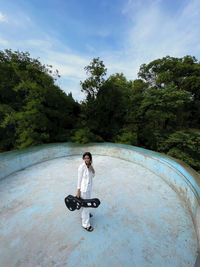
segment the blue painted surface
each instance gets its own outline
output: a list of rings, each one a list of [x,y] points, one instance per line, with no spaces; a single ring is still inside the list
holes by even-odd
[[[198,185],[193,176],[193,185],[187,170],[175,167],[178,163],[168,160],[163,156],[153,152],[145,154],[143,149],[115,144],[92,144],[88,146],[83,146],[68,144],[57,144],[35,148],[12,153],[4,153],[1,157],[7,165],[12,161],[11,169],[16,167],[19,162],[29,167],[15,173],[0,181],[0,212],[1,216],[0,227],[0,263],[21,266],[74,266],[82,263],[82,266],[131,266],[182,266],[193,266],[197,255],[198,245],[197,231],[191,217],[190,210],[198,215]],[[69,212],[64,205],[64,197],[68,194],[76,193],[77,169],[82,160],[80,156],[85,149],[93,153],[96,172],[93,194],[101,199],[101,206],[94,211],[94,216],[91,221],[95,229],[91,234],[81,229],[79,212]],[[29,166],[41,159],[45,161],[36,165]],[[189,209],[187,199],[191,200]],[[79,154],[79,156],[70,156]],[[10,255],[14,255],[11,259]]]
[[[149,150],[133,146],[120,144],[106,143],[92,143],[88,145],[82,145],[71,143],[58,143],[54,144],[51,144],[33,147],[15,151],[11,152],[0,153],[0,173],[2,178],[12,172],[12,167],[14,171],[21,169],[19,162],[23,164],[22,169],[26,167],[41,161],[48,159],[70,155],[71,147],[76,149],[86,147],[97,147],[102,148],[101,154],[106,154],[106,147],[113,149],[115,147],[122,150],[124,154],[124,150],[127,155],[129,151],[138,152],[140,153],[135,153],[135,158],[130,158],[126,156],[126,160],[135,161],[143,165],[145,157],[152,158],[159,160],[172,167],[178,172],[182,175],[184,175],[194,188],[200,200],[200,188],[197,183],[193,176],[182,166],[173,160],[166,156],[162,154]],[[155,166],[159,172],[161,167],[159,163]],[[15,159],[11,167],[8,162]],[[17,166],[16,167],[14,163],[17,157],[20,161],[16,162]],[[152,168],[152,162],[150,162],[149,166],[144,165],[147,167]],[[120,152],[116,153],[116,157],[120,157],[119,153]],[[36,154],[36,157],[33,161],[34,154]],[[4,161],[7,163],[3,164],[3,162]],[[4,168],[6,164],[7,168]],[[28,152],[30,154],[28,157]],[[38,153],[39,159],[37,156]],[[200,177],[199,182],[200,184]]]

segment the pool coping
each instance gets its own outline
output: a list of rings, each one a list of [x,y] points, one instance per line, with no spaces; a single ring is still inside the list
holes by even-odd
[[[181,161],[168,156],[167,155],[150,150],[134,146],[122,144],[105,142],[99,143],[78,144],[69,142],[63,143],[54,143],[31,147],[13,151],[0,153],[0,179],[2,179],[17,171],[21,170],[27,167],[38,163],[44,161],[60,157],[74,155],[82,155],[86,150],[91,152],[94,155],[103,155],[115,157],[136,163],[150,170],[163,179],[184,199],[189,209],[197,236],[198,248],[198,254],[197,259],[198,261],[200,250],[200,175],[188,165]]]

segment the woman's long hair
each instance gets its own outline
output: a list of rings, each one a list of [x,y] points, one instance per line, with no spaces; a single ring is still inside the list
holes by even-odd
[[[91,164],[92,162],[92,154],[89,152],[85,152],[82,157],[84,160],[84,158],[86,155],[89,156]]]

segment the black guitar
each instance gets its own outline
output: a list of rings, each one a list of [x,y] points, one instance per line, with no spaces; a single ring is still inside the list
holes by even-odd
[[[70,211],[78,210],[82,207],[89,208],[97,208],[100,204],[100,200],[97,198],[87,199],[77,198],[76,196],[68,195],[64,200],[65,203],[67,207]]]

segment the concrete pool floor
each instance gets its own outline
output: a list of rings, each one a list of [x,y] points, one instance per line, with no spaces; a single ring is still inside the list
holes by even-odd
[[[95,229],[90,234],[81,227],[80,211],[69,212],[64,203],[64,198],[69,194],[76,195],[77,175],[77,170],[82,161],[81,156],[64,157],[42,162],[8,176],[0,181],[0,266],[10,267],[15,266],[25,267],[30,266],[134,266],[189,266],[193,267],[197,256],[197,238],[189,211],[184,201],[177,195],[175,191],[158,176],[142,166],[123,160],[107,156],[94,155],[93,157],[96,174],[94,179],[92,197],[97,197],[102,201],[98,209],[90,209],[94,216],[91,219],[91,224]]]

